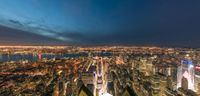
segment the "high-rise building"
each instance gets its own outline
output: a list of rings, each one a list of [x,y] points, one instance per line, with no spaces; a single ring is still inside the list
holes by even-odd
[[[78,95],[79,96],[93,96],[93,93],[86,87],[85,86],[84,84],[83,84],[80,89]]]
[[[151,84],[152,84],[151,86],[152,90],[151,95],[154,96],[158,96],[160,92],[160,77],[158,75],[154,75],[151,79]]]
[[[184,90],[187,90],[188,88],[188,79],[184,77],[182,79],[181,85]]]
[[[200,95],[200,84],[199,82],[197,89],[197,94]]]
[[[171,76],[168,76],[167,79],[167,88],[170,88],[168,89],[173,90],[173,84],[172,86],[173,81]]]
[[[187,79],[188,84],[188,88],[186,88],[194,91],[195,91],[194,84],[194,67],[193,63],[189,58],[185,58],[185,59],[181,61],[181,65],[179,67],[178,65],[177,80],[177,88],[182,87],[183,87],[181,83],[183,82],[181,81],[185,79],[181,79],[183,78]]]
[[[199,64],[195,66],[195,89],[198,93],[198,90],[200,91],[200,89],[198,88],[198,84],[200,84],[200,65]],[[199,92],[199,93],[200,93],[200,92]]]
[[[126,87],[125,91],[122,93],[122,96],[136,96],[136,94],[133,89],[129,88],[131,87]]]

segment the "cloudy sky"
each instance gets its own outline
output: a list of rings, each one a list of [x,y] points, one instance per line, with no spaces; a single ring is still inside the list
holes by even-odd
[[[196,47],[200,47],[200,0],[0,0],[0,44],[11,44],[18,45],[16,44],[27,45],[146,45],[169,46],[177,46]]]

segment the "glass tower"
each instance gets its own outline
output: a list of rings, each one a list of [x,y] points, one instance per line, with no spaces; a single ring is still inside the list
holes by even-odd
[[[190,59],[186,58],[185,59],[181,61],[181,65],[179,67],[178,65],[177,80],[177,88],[185,86],[180,82],[182,82],[183,78],[182,80],[183,77],[187,79],[188,84],[188,88],[186,88],[194,91],[195,91],[194,84],[194,67],[193,63]]]

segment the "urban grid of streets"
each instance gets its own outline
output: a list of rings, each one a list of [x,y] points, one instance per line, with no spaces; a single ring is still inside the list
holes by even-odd
[[[99,96],[107,94],[110,94],[110,96],[126,96],[127,88],[133,90],[134,94],[129,95],[132,96],[134,95],[139,96],[178,96],[176,95],[185,96],[198,96],[200,93],[200,69],[199,65],[200,55],[199,49],[181,48],[170,48],[148,47],[79,47],[53,46],[0,46],[0,95],[3,96],[47,96],[51,95],[56,96],[76,96],[80,94],[80,90],[81,86],[85,86],[92,92],[94,96]],[[186,83],[182,83],[183,87],[177,88],[177,80],[178,68],[182,65],[181,61],[187,59],[193,63],[194,75],[195,86],[193,86],[194,90],[189,89],[189,87],[184,87]]]

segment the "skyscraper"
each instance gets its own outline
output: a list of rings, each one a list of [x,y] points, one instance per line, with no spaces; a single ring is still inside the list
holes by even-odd
[[[188,88],[186,88],[194,91],[195,91],[194,84],[194,66],[192,60],[191,61],[188,55],[187,57],[186,57],[181,61],[181,65],[179,67],[178,65],[177,80],[177,88],[182,87],[183,87],[182,84],[181,85],[183,79],[181,78],[186,78],[188,82]]]
[[[184,90],[187,90],[188,88],[188,81],[186,77],[185,79],[184,75],[182,79],[181,85]]]

